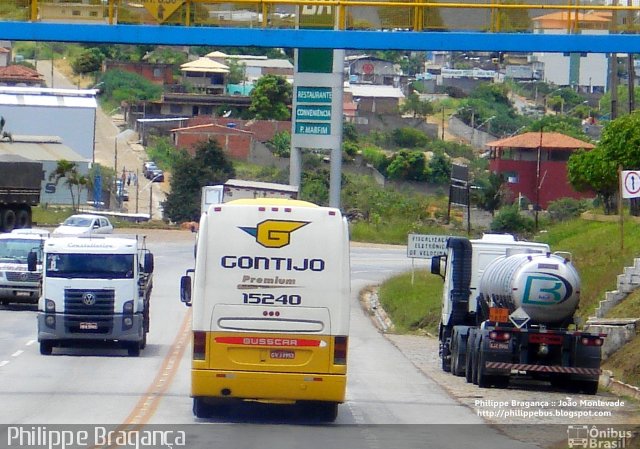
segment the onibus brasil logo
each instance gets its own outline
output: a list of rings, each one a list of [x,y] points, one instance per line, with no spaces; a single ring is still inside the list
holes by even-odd
[[[239,227],[244,231],[250,235],[255,237],[257,243],[267,248],[280,248],[290,244],[291,234],[295,231],[308,224],[310,222],[275,220],[266,220],[261,222],[255,227]]]

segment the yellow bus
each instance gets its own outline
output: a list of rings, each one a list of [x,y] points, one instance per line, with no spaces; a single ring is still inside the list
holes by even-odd
[[[304,403],[317,420],[328,421],[336,420],[339,404],[345,401],[350,301],[350,271],[348,225],[339,210],[297,200],[264,198],[240,200],[211,205],[201,217],[197,240],[195,266],[181,278],[181,300],[193,308],[193,346],[191,395],[195,417],[205,417],[224,412],[232,401],[244,400],[279,403]]]

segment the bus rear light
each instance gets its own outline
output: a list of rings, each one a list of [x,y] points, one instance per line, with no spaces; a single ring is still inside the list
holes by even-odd
[[[334,211],[330,211],[328,212],[330,216],[335,216],[336,214],[336,212]]]
[[[266,208],[264,207],[260,207],[257,209],[261,212],[265,212],[266,210]]]
[[[278,311],[263,311],[263,316],[268,316],[272,317],[274,316],[278,317],[280,316],[280,312]]]
[[[276,207],[272,207],[271,210],[273,212],[278,212],[279,209]]]
[[[219,212],[223,209],[219,206],[217,206],[213,208],[214,212]]]
[[[206,332],[200,331],[193,331],[193,360],[205,360],[206,348]]]
[[[285,208],[284,211],[287,212],[292,212],[292,209],[290,208]]]
[[[346,365],[348,336],[336,336],[334,340],[334,364],[339,365]]]
[[[305,376],[304,381],[309,382],[322,382],[323,380],[323,378],[321,377],[306,377]]]

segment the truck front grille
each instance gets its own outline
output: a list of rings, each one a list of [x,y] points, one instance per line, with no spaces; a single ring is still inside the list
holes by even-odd
[[[114,312],[114,299],[115,295],[114,290],[96,290],[74,289],[65,289],[65,314],[88,315],[112,315]]]
[[[39,282],[41,274],[36,272],[20,271],[7,271],[5,273],[6,277],[9,282]]]

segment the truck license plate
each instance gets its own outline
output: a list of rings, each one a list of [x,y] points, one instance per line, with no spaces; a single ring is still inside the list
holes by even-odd
[[[270,358],[275,359],[295,359],[295,355],[294,351],[284,350],[272,350],[270,353]]]
[[[81,322],[79,326],[80,329],[83,330],[97,330],[98,328],[98,326],[96,322]]]
[[[15,294],[16,297],[26,297],[30,296],[30,292],[26,291],[16,291]]]

